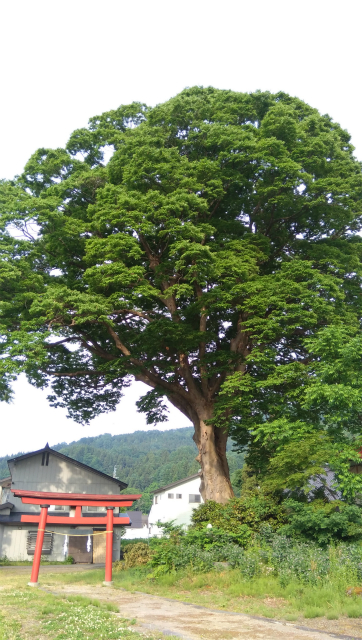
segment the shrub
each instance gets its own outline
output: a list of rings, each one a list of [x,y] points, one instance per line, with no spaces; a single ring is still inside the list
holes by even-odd
[[[143,542],[137,542],[133,544],[128,544],[124,551],[124,560],[115,562],[114,566],[117,571],[145,565],[150,561],[151,557],[151,552],[150,548],[148,544]]]
[[[235,498],[231,500],[224,506],[213,501],[208,501],[193,511],[192,520],[194,528],[203,528],[208,522],[222,531],[231,533],[235,536],[239,536],[242,541],[249,537],[246,532],[248,527],[250,533],[260,531],[261,527],[268,525],[272,530],[276,530],[286,522],[286,513],[283,507],[276,502],[272,497],[261,494],[251,494],[241,498]]]
[[[223,548],[225,545],[234,544],[244,547],[251,541],[251,529],[246,525],[239,525],[235,531],[226,531],[215,526],[211,528],[204,527],[202,528],[190,528],[184,536],[183,539],[183,544],[188,545],[194,545],[203,550],[212,549],[218,547]]]
[[[362,511],[360,507],[356,505],[350,505],[340,501],[336,501],[328,503],[322,500],[315,500],[309,503],[304,503],[289,499],[283,502],[287,512],[289,522],[283,526],[280,531],[288,536],[301,539],[312,540],[322,546],[330,543],[333,541],[352,541],[362,539]]]

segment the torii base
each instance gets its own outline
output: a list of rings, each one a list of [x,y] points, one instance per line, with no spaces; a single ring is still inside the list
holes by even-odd
[[[103,581],[103,585],[106,586],[113,586],[114,582],[112,581]]]
[[[38,587],[39,585],[39,583],[37,582],[28,582],[27,585],[31,587]]]

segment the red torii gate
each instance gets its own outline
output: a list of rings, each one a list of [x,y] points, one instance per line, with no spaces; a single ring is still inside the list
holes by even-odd
[[[114,507],[127,507],[132,506],[133,502],[141,497],[141,495],[107,495],[62,493],[19,490],[12,489],[12,493],[26,504],[32,504],[41,506],[40,515],[25,514],[21,516],[21,523],[38,523],[38,529],[31,576],[30,586],[37,586],[40,563],[45,530],[47,524],[59,524],[72,526],[77,525],[106,525],[106,551],[105,574],[105,584],[112,585],[112,565],[113,531],[114,526],[126,526],[131,524],[130,518],[124,515],[114,516],[113,511]],[[57,505],[73,507],[74,517],[48,516],[48,509],[50,505]],[[106,518],[93,516],[87,517],[82,516],[82,506],[106,507],[107,511]]]

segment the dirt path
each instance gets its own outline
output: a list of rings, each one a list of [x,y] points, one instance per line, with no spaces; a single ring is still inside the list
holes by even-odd
[[[85,596],[111,601],[118,605],[122,616],[137,619],[137,624],[135,628],[141,631],[147,629],[162,632],[167,635],[174,635],[185,640],[325,640],[333,638],[342,638],[350,640],[362,638],[362,634],[354,635],[355,629],[351,630],[353,635],[349,635],[349,630],[343,635],[334,634],[300,627],[296,625],[263,619],[244,614],[212,610],[165,598],[137,592],[133,593],[120,589],[94,586],[67,585],[56,591],[51,587],[46,590],[57,593],[81,594]]]

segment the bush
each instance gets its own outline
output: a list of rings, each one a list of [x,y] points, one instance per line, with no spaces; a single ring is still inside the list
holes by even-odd
[[[244,547],[262,537],[278,532],[285,536],[299,540],[312,541],[323,547],[334,542],[354,542],[362,539],[362,508],[356,505],[351,505],[339,500],[328,502],[324,499],[315,499],[310,502],[289,498],[278,504],[275,498],[259,492],[249,494],[241,498],[233,498],[225,506],[209,500],[194,511],[192,517],[192,529],[201,530],[209,523],[219,531],[230,536],[229,541]]]
[[[323,500],[315,500],[308,503],[304,503],[289,499],[283,503],[288,515],[288,523],[283,526],[280,531],[290,537],[314,541],[322,546],[329,544],[333,541],[356,541],[362,538],[362,511],[360,507],[356,505],[350,505],[341,501],[327,502]]]
[[[192,522],[194,528],[202,528],[209,523],[221,530],[230,533],[235,537],[239,536],[242,543],[246,542],[251,536],[252,532],[259,532],[261,527],[268,525],[272,530],[276,530],[286,523],[286,513],[284,508],[269,496],[266,496],[261,493],[256,495],[249,495],[242,498],[235,498],[229,501],[226,505],[222,505],[213,501],[208,501],[193,511]]]
[[[151,552],[150,548],[147,543],[141,542],[137,542],[133,544],[128,544],[124,550],[124,560],[115,562],[114,566],[117,571],[145,565],[150,561],[151,557]]]

